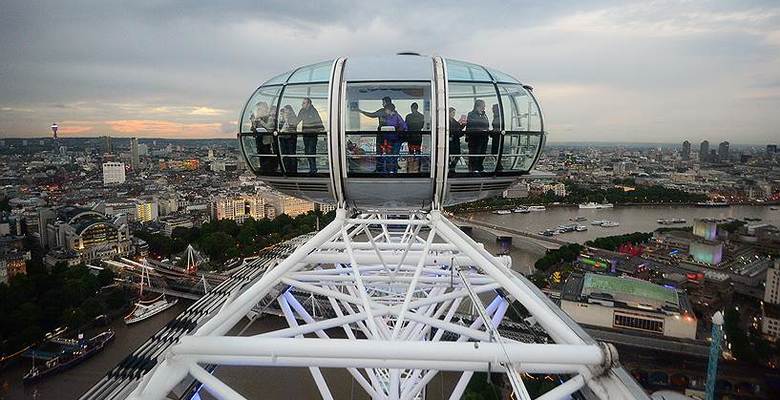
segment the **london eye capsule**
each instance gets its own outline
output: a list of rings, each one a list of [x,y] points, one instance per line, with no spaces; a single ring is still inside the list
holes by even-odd
[[[424,210],[476,200],[500,194],[522,175],[528,174],[537,160],[545,140],[542,114],[531,89],[509,75],[490,68],[457,60],[403,53],[389,56],[340,58],[301,67],[268,80],[255,90],[241,113],[238,136],[243,154],[251,170],[270,186],[284,193],[318,202],[366,210]]]

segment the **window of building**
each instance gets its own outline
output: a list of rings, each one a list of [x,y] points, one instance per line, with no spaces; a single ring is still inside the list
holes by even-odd
[[[615,313],[613,323],[615,327],[617,327],[647,331],[658,333],[663,333],[663,327],[664,323],[662,320],[650,319],[617,313]]]
[[[407,176],[430,176],[431,134],[431,87],[429,82],[373,82],[371,83],[351,83],[347,85],[346,104],[346,137],[345,142],[347,163],[349,176],[396,176],[400,174]]]

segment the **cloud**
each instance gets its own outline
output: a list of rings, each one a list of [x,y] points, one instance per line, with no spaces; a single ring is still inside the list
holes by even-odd
[[[756,142],[774,140],[780,116],[773,108],[780,107],[774,88],[758,86],[764,82],[780,82],[780,4],[774,1],[721,2],[658,1],[618,3],[608,0],[545,2],[454,1],[429,3],[398,0],[391,8],[377,9],[373,3],[356,0],[314,3],[238,0],[227,2],[176,2],[168,0],[125,3],[121,7],[111,2],[5,1],[0,18],[0,105],[0,132],[8,136],[43,135],[52,121],[89,121],[77,126],[93,128],[80,134],[154,135],[159,134],[231,136],[235,129],[235,117],[258,83],[297,66],[345,55],[387,54],[409,49],[487,64],[507,72],[534,86],[545,110],[549,129],[558,131],[557,141],[596,137],[602,140],[643,140],[650,134],[657,140],[678,141],[684,133],[692,140],[739,131],[741,140]]]
[[[112,131],[130,136],[147,137],[162,137],[167,138],[172,137],[209,138],[225,136],[221,130],[221,124],[217,123],[184,123],[161,120],[112,120],[104,122]]]
[[[202,116],[214,116],[226,114],[226,110],[217,109],[208,107],[196,107],[188,113],[191,115]]]

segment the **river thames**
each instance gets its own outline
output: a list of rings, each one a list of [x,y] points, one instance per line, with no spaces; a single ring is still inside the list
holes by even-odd
[[[587,221],[576,222],[587,227],[589,231],[565,233],[555,236],[556,239],[580,243],[600,237],[637,232],[651,232],[660,227],[692,225],[696,218],[738,219],[749,218],[760,218],[760,221],[748,222],[752,224],[765,224],[780,225],[780,210],[772,210],[767,206],[738,206],[709,208],[684,206],[636,206],[624,207],[616,206],[615,208],[601,209],[580,209],[576,207],[548,207],[546,211],[533,212],[525,214],[497,215],[490,212],[481,212],[462,215],[468,219],[473,219],[532,233],[537,233],[546,229],[553,229],[562,224],[571,224],[573,219],[579,216],[587,218]],[[660,225],[657,219],[683,218],[687,220],[686,224]],[[615,227],[604,227],[591,225],[592,220],[609,220],[621,224]]]
[[[780,225],[780,211],[772,210],[765,206],[738,206],[719,208],[707,208],[664,206],[633,206],[597,210],[572,207],[549,207],[546,211],[524,214],[496,215],[488,212],[473,213],[462,216],[468,219],[474,219],[533,233],[570,223],[570,219],[580,216],[589,219],[578,223],[588,227],[588,231],[560,234],[556,239],[581,243],[599,237],[640,231],[650,232],[663,225],[657,224],[657,219],[685,218],[688,222],[677,226],[692,225],[694,218],[761,218],[751,224],[767,224]],[[147,321],[128,327],[119,319],[110,326],[117,332],[116,339],[105,350],[84,363],[72,369],[45,379],[33,385],[22,386],[21,377],[30,367],[30,359],[24,359],[0,372],[0,399],[70,399],[77,398],[86,391],[107,372],[131,352],[188,306],[190,302],[181,301],[175,307]],[[313,398],[317,396],[316,387],[308,371],[301,369],[254,369],[225,367],[218,370],[216,375],[239,388],[242,393],[251,397],[261,396],[268,399]],[[334,394],[338,398],[364,398],[362,391],[352,385],[348,376],[335,371],[325,370],[323,374],[334,380]],[[542,255],[539,251],[523,248],[522,242],[516,241],[511,253],[514,269],[527,274],[532,264]],[[436,379],[429,387],[429,398],[435,399],[452,384],[452,376]],[[252,334],[275,328],[282,321],[274,317],[269,317],[257,322],[249,329]],[[486,248],[493,253],[497,251],[494,235],[475,229],[473,238],[484,243]],[[619,222],[621,226],[609,228],[590,225],[591,220],[609,220]]]

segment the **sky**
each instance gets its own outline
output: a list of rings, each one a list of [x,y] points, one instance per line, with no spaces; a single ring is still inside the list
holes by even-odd
[[[485,1],[404,1],[381,2],[354,0],[327,2],[262,1],[70,0],[0,0],[0,137],[50,136],[49,125],[58,122],[60,137],[117,136],[184,138],[235,137],[240,109],[257,86],[268,78],[298,66],[342,56],[391,54],[409,50],[470,61],[499,69],[533,86],[542,107],[550,142],[592,141],[629,143],[699,141],[763,144],[780,142],[780,1]]]

